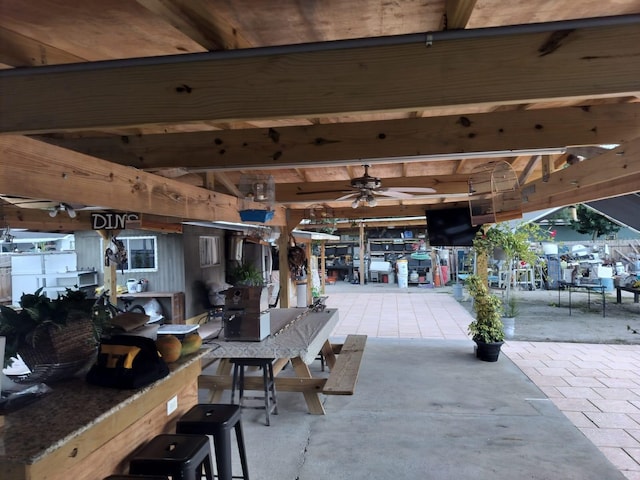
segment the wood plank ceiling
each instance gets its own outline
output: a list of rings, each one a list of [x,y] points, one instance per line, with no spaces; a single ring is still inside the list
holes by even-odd
[[[159,224],[186,221],[239,221],[241,175],[272,175],[276,186],[275,224],[294,226],[313,205],[327,205],[341,218],[357,219],[396,216],[423,216],[426,209],[468,205],[469,178],[494,162],[508,162],[520,182],[523,212],[640,191],[640,0],[516,0],[509,2],[494,0],[269,0],[0,0],[0,195],[14,202],[1,207],[5,225],[58,232],[90,228],[87,210],[73,219],[29,207],[50,207],[50,202],[141,213]],[[349,182],[363,174],[366,163],[385,188],[430,188],[435,191],[394,197],[377,195],[377,206],[350,207],[354,197],[337,201],[352,190]],[[20,203],[14,199],[46,199],[47,203]],[[611,151],[601,145],[619,145]]]

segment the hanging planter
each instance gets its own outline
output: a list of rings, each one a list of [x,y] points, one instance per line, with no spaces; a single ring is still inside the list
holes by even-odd
[[[250,209],[248,210],[240,210],[239,212],[241,220],[245,222],[253,222],[264,223],[274,218],[274,210],[266,210]]]

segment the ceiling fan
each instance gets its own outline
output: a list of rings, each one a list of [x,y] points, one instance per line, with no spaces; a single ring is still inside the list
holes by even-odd
[[[21,208],[36,209],[48,211],[50,217],[54,218],[61,212],[65,212],[71,218],[76,218],[78,210],[101,209],[98,207],[91,207],[81,204],[72,204],[50,200],[21,197],[6,195],[0,195],[0,200]]]
[[[368,172],[369,166],[365,164],[363,176],[351,179],[350,186],[352,190],[348,191],[342,190],[332,190],[335,192],[347,193],[335,200],[341,201],[353,198],[351,206],[355,209],[362,205],[373,207],[377,205],[377,196],[399,199],[410,199],[416,194],[422,194],[435,193],[435,189],[427,187],[382,187],[382,182],[380,178],[371,176]],[[333,191],[323,191],[325,192],[299,192],[301,194],[328,193]]]

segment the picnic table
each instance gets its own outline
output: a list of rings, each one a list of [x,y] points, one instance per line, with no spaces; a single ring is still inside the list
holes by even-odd
[[[640,289],[638,288],[631,287],[627,286],[616,286],[616,303],[620,304],[621,302],[622,304],[622,293],[620,292],[625,291],[630,292],[634,294],[634,303],[639,303],[640,297]]]
[[[366,337],[365,335],[348,335],[342,345],[333,344],[328,339],[339,320],[338,309],[326,308],[319,310],[294,308],[270,309],[271,334],[262,341],[227,341],[220,339],[206,343],[212,350],[206,355],[210,361],[219,361],[215,374],[201,374],[199,382],[200,388],[209,389],[212,403],[220,402],[223,391],[232,389],[231,358],[275,358],[273,368],[277,391],[299,392],[303,394],[310,414],[326,414],[319,394],[332,395],[349,395],[354,393]],[[331,372],[328,377],[314,377],[308,367],[321,352]],[[263,390],[262,378],[258,376],[245,377],[245,390]],[[294,376],[278,375],[290,361],[293,367]]]

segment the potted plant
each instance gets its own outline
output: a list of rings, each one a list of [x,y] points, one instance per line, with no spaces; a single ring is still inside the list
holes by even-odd
[[[532,241],[541,242],[551,238],[549,234],[541,229],[539,225],[532,223],[522,223],[514,227],[506,223],[499,223],[478,231],[473,241],[474,250],[482,260],[484,266],[480,266],[481,260],[478,261],[478,272],[482,273],[487,271],[487,261],[490,256],[503,260],[506,269],[505,296],[505,305],[510,303],[512,276],[515,259],[530,265],[535,265],[538,258],[536,251],[530,247]],[[484,283],[488,282],[486,276],[484,276]]]
[[[245,261],[244,263],[240,263],[230,269],[229,275],[230,283],[236,286],[243,286],[264,287],[265,281],[262,272],[254,265]]]
[[[511,295],[506,302],[503,302],[503,312],[502,316],[503,328],[505,334],[505,338],[510,339],[514,337],[515,333],[515,320],[519,312],[519,308],[517,303],[517,299],[515,295]]]
[[[48,298],[43,292],[43,287],[30,294],[22,294],[20,302],[20,309],[16,309],[6,306],[0,306],[0,336],[6,337],[6,346],[3,362],[4,367],[11,365],[12,359],[19,355],[32,372],[40,365],[64,365],[86,363],[96,351],[102,329],[106,326],[109,317],[105,307],[97,306],[93,300],[87,298],[83,291],[67,289],[55,299]],[[75,374],[68,368],[67,373]]]
[[[466,284],[473,301],[473,306],[476,316],[475,320],[469,324],[468,331],[476,345],[476,355],[479,359],[492,362],[497,361],[505,336],[501,319],[503,306],[500,298],[490,293],[485,283],[481,277],[477,275],[470,275],[467,279]]]

